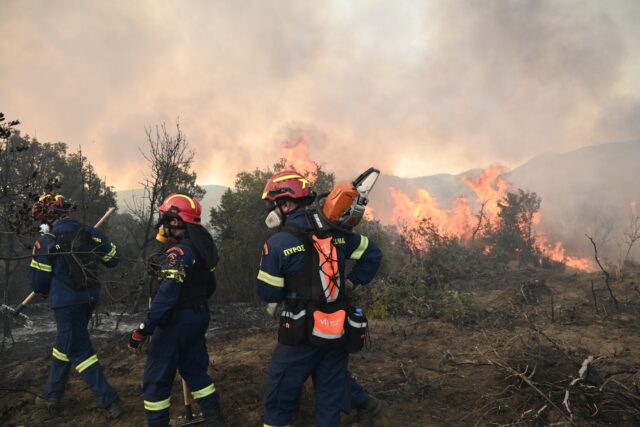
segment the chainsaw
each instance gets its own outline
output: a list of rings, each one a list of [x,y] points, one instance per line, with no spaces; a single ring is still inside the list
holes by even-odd
[[[321,216],[333,226],[342,229],[350,230],[360,223],[364,216],[365,210],[369,200],[369,194],[378,180],[380,173],[378,169],[371,167],[361,174],[352,182],[345,182],[336,184],[330,192],[319,196],[318,202],[321,207],[320,212]]]
[[[320,208],[316,210],[318,213],[313,215],[318,229],[324,229],[333,228],[343,231],[349,232],[363,220],[366,207],[369,201],[369,195],[380,175],[380,171],[374,167],[370,167],[352,182],[337,183],[329,193],[319,195],[316,201]],[[277,318],[278,303],[268,303],[266,310],[270,317]]]

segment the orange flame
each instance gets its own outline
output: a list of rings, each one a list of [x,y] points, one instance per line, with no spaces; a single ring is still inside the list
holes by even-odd
[[[314,182],[317,175],[318,164],[309,158],[309,138],[305,135],[301,135],[296,138],[282,142],[282,157],[285,161],[285,165],[294,169],[298,172],[302,174],[311,181]]]
[[[501,177],[507,170],[499,166],[494,166],[487,169],[475,178],[467,177],[462,178],[463,182],[468,185],[477,198],[471,204],[466,197],[458,197],[451,208],[447,209],[440,206],[438,200],[425,189],[418,190],[413,199],[400,191],[392,188],[392,196],[395,203],[392,216],[399,233],[406,239],[413,250],[419,251],[428,249],[428,245],[421,234],[416,232],[425,218],[429,218],[436,229],[442,236],[455,237],[464,243],[468,243],[474,235],[481,235],[483,224],[496,222],[500,210],[498,202],[512,189],[512,185]],[[563,263],[568,267],[586,271],[594,271],[594,267],[590,259],[567,256],[561,242],[550,244],[547,237],[542,234],[536,234],[537,249],[545,256],[555,261]],[[480,215],[475,215],[472,211],[471,205],[481,206],[482,212],[482,224],[480,220]],[[532,219],[533,225],[541,223],[541,214],[537,211]],[[485,254],[491,251],[487,245],[484,249]]]
[[[588,272],[597,271],[593,261],[588,258],[583,258],[568,256],[561,242],[557,242],[553,244],[549,243],[548,237],[542,233],[536,233],[536,247],[542,254],[553,261],[563,263],[567,267]]]
[[[422,218],[429,217],[442,235],[457,237],[464,241],[468,241],[477,230],[479,223],[479,217],[473,214],[469,201],[466,197],[459,197],[455,200],[452,209],[441,208],[437,200],[425,189],[418,190],[414,200],[398,190],[392,189],[392,194],[395,204],[392,215],[398,229],[402,233],[399,224],[403,224],[403,228],[416,226]],[[483,214],[484,220],[493,221],[497,216],[499,210],[498,202],[512,186],[500,177],[505,170],[501,167],[490,167],[476,178],[464,177],[463,181],[471,188],[480,204],[484,203]]]

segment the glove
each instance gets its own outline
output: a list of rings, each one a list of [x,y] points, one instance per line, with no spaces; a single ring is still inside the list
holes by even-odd
[[[277,317],[277,311],[279,304],[280,303],[270,303],[268,304],[267,305],[266,310],[269,316],[276,320]]]
[[[132,333],[129,340],[128,347],[129,351],[133,354],[140,355],[140,348],[147,339],[148,335],[141,333],[140,329],[135,329]]]

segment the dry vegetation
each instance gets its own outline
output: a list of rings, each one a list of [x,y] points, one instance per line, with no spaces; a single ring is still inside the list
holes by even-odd
[[[640,355],[634,350],[640,346],[640,335],[635,314],[640,307],[639,272],[628,272],[625,281],[612,283],[620,306],[617,312],[599,274],[567,274],[547,272],[535,279],[531,271],[523,275],[524,280],[494,289],[468,291],[451,313],[446,312],[439,318],[409,316],[372,321],[370,349],[352,357],[351,371],[368,389],[385,402],[385,411],[377,426],[466,425],[628,425],[640,423],[640,394],[637,388]],[[213,362],[210,371],[220,389],[227,418],[232,426],[259,426],[267,360],[275,342],[274,326],[257,320],[256,326],[222,330],[211,335],[208,343]],[[73,376],[60,414],[53,418],[30,403],[45,379],[48,362],[48,347],[39,346],[15,359],[10,352],[3,353],[0,373],[3,387],[13,389],[1,393],[0,419],[3,425],[60,425],[72,422],[77,425],[107,425],[95,401],[79,378]],[[142,359],[126,354],[124,340],[99,342],[98,351],[108,376],[121,393],[127,409],[127,417],[112,425],[143,425],[141,390]],[[312,389],[307,383],[298,422],[302,426],[311,425],[313,416]],[[180,415],[180,388],[175,382],[172,415]],[[242,316],[240,308],[235,314],[227,308],[224,316]],[[344,425],[352,422],[345,415]],[[519,275],[511,272],[512,281]]]

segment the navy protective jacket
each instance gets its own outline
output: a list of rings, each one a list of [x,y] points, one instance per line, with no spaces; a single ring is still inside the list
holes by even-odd
[[[285,277],[289,277],[300,271],[304,264],[305,258],[305,249],[303,243],[294,235],[285,231],[279,231],[270,237],[264,245],[260,269],[257,278],[257,293],[265,301],[270,303],[283,301],[287,296],[285,286]],[[355,265],[345,277],[356,285],[369,283],[375,275],[381,262],[382,254],[379,248],[365,236],[355,233],[344,233],[336,230],[331,232],[337,251],[339,265],[344,266],[347,259],[355,260]],[[287,216],[285,224],[292,224],[306,230],[311,229],[304,211],[300,209]]]
[[[56,234],[73,232],[83,226],[78,221],[70,219],[62,219],[55,223],[49,233],[43,235],[34,243],[33,256],[28,273],[28,277],[33,291],[39,294],[49,295],[49,304],[51,308],[57,308],[88,303],[98,303],[100,291],[100,286],[79,290],[74,289],[72,277],[62,255],[56,255]],[[85,224],[86,229],[90,234],[95,245],[93,252],[102,265],[109,267],[115,267],[119,261],[116,245],[110,241],[105,235],[95,228]]]
[[[182,287],[188,275],[190,276],[195,267],[196,261],[196,256],[193,249],[190,245],[182,243],[178,243],[166,250],[164,260],[161,266],[160,271],[161,279],[158,290],[153,299],[144,322],[144,334],[151,334],[157,326],[162,324],[168,321],[172,311],[180,299],[183,290]],[[213,294],[216,288],[216,282],[214,272],[215,268],[212,268],[209,272],[207,279],[207,299]]]

